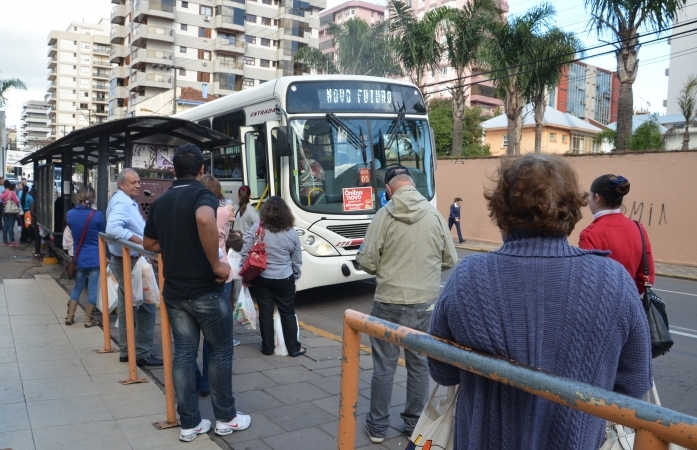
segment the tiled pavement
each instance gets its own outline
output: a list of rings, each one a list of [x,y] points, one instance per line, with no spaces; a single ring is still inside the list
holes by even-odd
[[[306,356],[295,358],[262,355],[259,351],[260,339],[258,332],[235,326],[235,337],[243,343],[235,348],[232,383],[238,410],[251,414],[253,421],[250,429],[222,438],[211,433],[187,444],[177,441],[178,428],[158,432],[151,423],[165,419],[165,401],[162,388],[163,368],[139,371],[139,376],[150,376],[150,383],[123,386],[117,381],[127,377],[128,365],[118,362],[118,354],[98,354],[93,351],[103,346],[101,328],[83,328],[84,312],[79,308],[74,326],[64,326],[63,319],[68,297],[65,290],[49,276],[39,276],[31,280],[4,280],[0,290],[0,449],[155,449],[162,448],[258,450],[272,449],[295,450],[329,450],[337,447],[341,343],[300,330],[302,344],[308,349]],[[356,449],[405,449],[407,441],[399,414],[405,402],[407,373],[402,366],[397,369],[391,412],[391,426],[382,445],[371,444],[363,429],[369,402],[372,361],[370,355],[361,355]],[[214,421],[210,398],[200,398],[201,415]],[[161,344],[158,338],[154,351],[161,355]],[[156,337],[160,331],[158,313]]]

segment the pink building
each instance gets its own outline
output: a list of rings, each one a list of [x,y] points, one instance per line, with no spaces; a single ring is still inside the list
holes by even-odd
[[[370,24],[377,22],[384,19],[385,7],[371,3],[358,0],[350,0],[330,9],[325,10],[320,13],[319,48],[324,54],[331,54],[333,60],[335,60],[335,49],[332,36],[327,33],[327,29],[330,23],[340,24],[348,19],[358,17]]]

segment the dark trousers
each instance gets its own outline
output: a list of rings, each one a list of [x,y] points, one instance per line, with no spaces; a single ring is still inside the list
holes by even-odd
[[[460,222],[452,218],[449,218],[448,223],[449,230],[451,230],[453,225],[457,226],[456,227],[459,242],[463,242],[464,240],[461,233]]]
[[[274,326],[273,321],[274,305],[276,305],[280,315],[285,344],[289,354],[300,351],[301,346],[297,338],[298,334],[297,323],[295,313],[295,282],[293,276],[285,279],[268,279],[258,276],[251,281],[250,292],[257,302],[259,310],[259,326],[262,339],[262,351],[267,354],[272,354],[274,350]]]

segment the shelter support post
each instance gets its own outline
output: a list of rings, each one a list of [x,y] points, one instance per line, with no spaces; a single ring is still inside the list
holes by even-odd
[[[132,289],[131,262],[131,250],[122,245],[123,258],[124,290],[125,309],[127,336],[127,342],[129,370],[129,378],[119,381],[123,384],[145,383],[149,381],[145,378],[137,377],[136,356],[135,331],[133,299]],[[123,326],[121,323],[119,326]]]
[[[108,167],[109,145],[109,135],[99,135],[98,156],[98,172],[97,201],[97,207],[102,213],[106,214],[108,199],[109,172]]]
[[[72,150],[67,150],[62,154],[61,171],[61,196],[63,200],[63,217],[59,218],[62,222],[59,224],[55,224],[54,232],[62,232],[65,225],[65,218],[67,217],[67,213],[73,206],[71,202],[73,169],[73,154]]]
[[[107,262],[106,242],[100,237],[99,240],[100,276],[100,288],[102,300],[101,308],[102,312],[103,333],[104,339],[104,348],[100,350],[97,350],[97,353],[112,353],[118,351],[111,347],[110,315],[109,308],[107,270],[106,272]]]

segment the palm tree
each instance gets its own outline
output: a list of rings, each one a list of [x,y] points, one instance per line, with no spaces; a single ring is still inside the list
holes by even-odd
[[[293,57],[293,61],[297,63],[302,64],[316,71],[321,74],[324,73],[328,74],[339,73],[338,69],[330,57],[317,48],[313,47],[301,47]]]
[[[582,43],[574,37],[572,33],[565,32],[558,28],[553,27],[541,35],[534,36],[531,51],[532,60],[539,62],[527,70],[532,70],[527,95],[527,100],[532,103],[534,111],[535,129],[535,153],[541,153],[542,129],[542,123],[548,101],[547,93],[549,88],[556,86],[560,81],[563,69],[569,65],[582,51]]]
[[[404,69],[409,75],[413,83],[419,87],[424,98],[427,98],[424,75],[427,69],[435,70],[439,67],[445,47],[439,42],[437,35],[441,29],[442,21],[450,14],[449,7],[440,7],[429,10],[420,20],[416,17],[408,4],[399,0],[393,0],[391,4],[394,15],[390,16],[392,30],[397,38],[397,55]]]
[[[682,88],[677,99],[679,109],[680,109],[684,117],[684,125],[683,140],[681,150],[689,150],[689,144],[690,138],[689,129],[693,122],[697,116],[697,76],[691,74],[688,78]]]
[[[4,107],[7,100],[6,96],[10,89],[18,89],[27,90],[26,85],[20,80],[16,78],[12,78],[8,79],[0,79],[0,107]]]
[[[507,143],[507,154],[511,155],[520,154],[520,141],[523,119],[522,115],[525,104],[526,92],[529,85],[532,71],[530,62],[534,61],[533,49],[535,42],[535,37],[555,14],[554,8],[548,4],[542,4],[529,10],[523,15],[510,18],[508,22],[498,21],[491,23],[489,29],[490,37],[483,48],[482,60],[490,71],[490,76],[495,87],[504,98],[504,111],[508,118]]]
[[[466,72],[476,60],[480,48],[486,34],[486,30],[489,23],[498,19],[501,13],[497,6],[496,0],[473,0],[466,3],[462,10],[451,9],[445,21],[446,45],[448,62],[455,72],[455,78],[449,89],[451,93],[454,124],[453,132],[452,151],[453,157],[462,155],[463,135],[463,128],[462,124],[466,113],[467,87]]]
[[[633,85],[638,72],[639,30],[643,28],[661,33],[665,31],[674,20],[682,7],[686,4],[686,0],[585,0],[586,8],[590,8],[591,14],[590,26],[595,28],[598,36],[609,34],[613,36],[617,60],[617,72],[620,83],[620,90],[618,106],[616,149],[621,150],[628,150],[632,137],[633,93]]]

